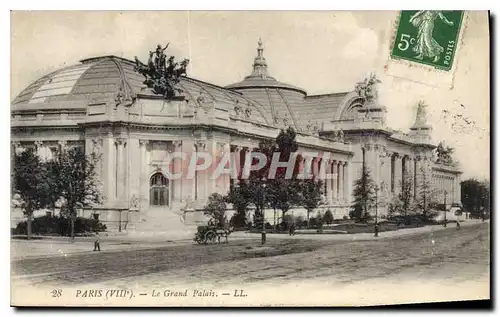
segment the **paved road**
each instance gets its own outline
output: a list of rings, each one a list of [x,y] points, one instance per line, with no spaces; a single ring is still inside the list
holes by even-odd
[[[234,241],[226,245],[197,245],[193,244],[159,247],[142,250],[128,250],[121,252],[76,254],[70,257],[56,257],[13,261],[11,265],[14,285],[79,285],[107,282],[125,285],[132,282],[137,285],[180,285],[202,281],[222,285],[228,283],[255,282],[261,280],[290,280],[330,277],[341,283],[350,283],[374,278],[406,275],[415,278],[440,278],[458,280],[474,280],[477,276],[489,274],[489,223],[482,223],[457,230],[451,228],[393,238],[367,241],[326,241],[304,240],[297,236],[293,239],[270,239],[266,248],[260,248],[257,240]]]

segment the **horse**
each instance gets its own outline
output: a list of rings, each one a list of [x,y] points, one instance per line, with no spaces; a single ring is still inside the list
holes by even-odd
[[[228,241],[228,236],[234,231],[234,227],[230,227],[228,228],[224,228],[222,232],[218,232],[217,234],[218,240],[218,244],[220,244],[221,237],[223,237],[224,235],[226,242],[225,242],[227,245]]]

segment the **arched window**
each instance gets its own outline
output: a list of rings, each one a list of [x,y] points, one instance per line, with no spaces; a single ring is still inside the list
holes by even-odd
[[[151,176],[150,181],[150,205],[155,206],[162,206],[169,205],[169,180],[161,173],[159,172]]]

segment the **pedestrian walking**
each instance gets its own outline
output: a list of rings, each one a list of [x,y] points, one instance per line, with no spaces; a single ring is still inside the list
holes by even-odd
[[[456,222],[456,229],[459,230],[460,230],[460,223],[458,219]]]
[[[291,223],[289,229],[289,235],[291,236],[295,235],[295,223]]]
[[[99,232],[96,232],[94,243],[94,250],[92,251],[100,251],[100,239]]]

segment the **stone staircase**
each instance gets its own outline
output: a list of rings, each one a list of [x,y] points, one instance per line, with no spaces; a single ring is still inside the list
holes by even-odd
[[[197,229],[197,222],[190,217],[192,215],[186,215],[181,211],[174,211],[168,208],[151,208],[143,213],[138,213],[127,227],[127,234],[134,236],[152,236],[165,237],[165,239],[177,240],[178,239],[188,239],[193,237]]]

